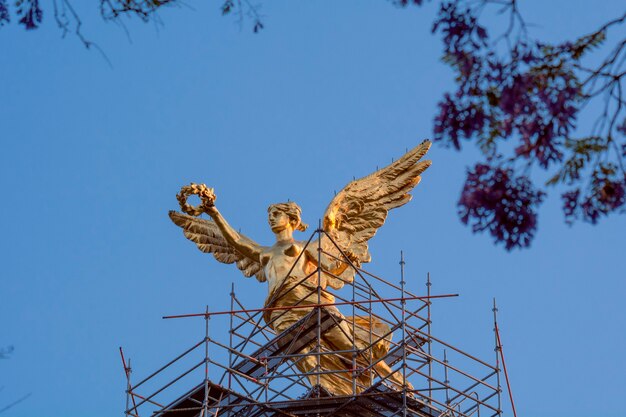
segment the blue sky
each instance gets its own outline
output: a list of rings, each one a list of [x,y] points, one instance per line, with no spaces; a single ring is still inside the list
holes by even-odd
[[[266,289],[196,250],[167,218],[167,210],[178,208],[175,196],[181,186],[195,180],[216,188],[218,206],[233,225],[259,242],[269,244],[273,238],[266,224],[266,206],[289,198],[301,204],[305,223],[315,224],[329,201],[354,176],[364,176],[430,136],[438,98],[453,86],[451,72],[438,61],[441,45],[430,33],[435,5],[402,10],[380,0],[335,2],[264,2],[266,30],[256,35],[230,17],[221,17],[217,3],[163,11],[164,27],[128,22],[131,43],[121,28],[100,21],[95,6],[77,5],[84,19],[84,33],[107,53],[112,69],[96,51],[86,51],[72,35],[63,40],[48,13],[45,27],[28,34],[13,25],[0,29],[1,229],[0,345],[15,345],[11,359],[0,362],[0,406],[29,392],[33,396],[6,414],[10,416],[106,416],[123,414],[125,382],[117,348],[123,345],[138,375],[146,374],[200,337],[201,323],[161,320],[163,315],[227,308],[231,281],[249,306],[262,306]],[[624,243],[625,216],[614,216],[596,225],[564,225],[558,196],[551,196],[540,211],[538,235],[530,249],[508,253],[484,235],[474,235],[457,220],[456,204],[466,168],[477,154],[472,149],[459,154],[435,145],[429,154],[433,162],[409,205],[394,211],[371,243],[372,271],[385,276],[397,275],[399,251],[406,252],[408,288],[422,292],[426,273],[431,272],[434,293],[460,292],[461,297],[435,302],[433,333],[481,357],[492,359],[491,299],[498,298],[502,338],[519,415],[562,417],[623,415],[626,362]],[[623,12],[621,1],[533,1],[524,2],[523,9],[536,35],[555,42],[580,34]]]

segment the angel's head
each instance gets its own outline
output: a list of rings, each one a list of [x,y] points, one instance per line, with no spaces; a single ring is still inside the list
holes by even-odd
[[[286,203],[281,203],[273,204],[268,207],[268,220],[270,227],[274,233],[280,232],[289,226],[293,230],[305,231],[309,226],[301,221],[301,209],[295,202],[288,202]]]

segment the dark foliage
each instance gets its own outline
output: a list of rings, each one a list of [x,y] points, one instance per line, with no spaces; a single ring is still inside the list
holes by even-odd
[[[100,10],[104,19],[115,19],[123,15],[130,15],[138,17],[142,20],[147,22],[156,12],[159,8],[176,2],[176,0],[100,0]]]
[[[0,0],[0,26],[6,24],[10,22],[10,18],[9,7],[7,1],[8,0]]]
[[[544,193],[534,189],[530,180],[524,176],[516,177],[513,170],[497,166],[479,163],[472,170],[468,170],[467,177],[459,202],[459,212],[462,223],[471,224],[473,232],[488,231],[497,243],[503,243],[508,250],[517,247],[525,247],[529,245],[534,235],[537,225],[536,207],[543,201]]]
[[[618,170],[616,166],[610,163],[600,163],[598,167],[593,171],[588,192],[583,195],[580,189],[576,189],[563,193],[562,197],[563,201],[563,206],[566,217],[566,221],[571,224],[580,217],[584,220],[593,224],[597,223],[600,217],[616,211],[621,208],[624,213],[623,209],[626,202],[626,177]]]
[[[497,243],[503,242],[507,249],[529,246],[537,226],[536,209],[543,199],[544,191],[534,191],[528,174],[533,167],[553,172],[546,182],[548,186],[565,185],[571,188],[562,192],[566,222],[571,223],[578,218],[595,224],[602,217],[618,211],[624,206],[626,141],[626,124],[625,99],[622,93],[625,73],[623,67],[626,56],[626,40],[621,40],[597,67],[586,67],[585,58],[593,50],[603,46],[610,28],[625,23],[626,14],[605,24],[597,30],[573,41],[554,45],[531,39],[516,0],[480,1],[443,1],[432,31],[441,35],[443,43],[443,61],[451,67],[456,76],[456,91],[444,94],[434,121],[434,140],[459,150],[465,142],[475,142],[488,161],[506,159],[508,168],[504,169],[500,164],[482,163],[469,171],[459,204],[462,222],[472,224],[473,232],[489,231]],[[603,110],[589,137],[575,138],[577,116],[591,101],[600,103]],[[494,39],[480,22],[479,16],[491,5],[510,18],[508,27]]]
[[[39,0],[17,0],[15,4],[16,9],[16,13],[19,18],[19,24],[23,25],[26,30],[30,30],[38,28],[42,22],[43,14],[42,10],[39,4]]]
[[[394,5],[401,7],[405,7],[409,5],[415,5],[419,6],[423,4],[423,0],[391,0]]]
[[[386,0],[397,7],[418,6],[433,2],[439,10],[431,31],[441,36],[443,47],[442,60],[455,72],[455,91],[444,93],[434,120],[434,140],[460,151],[465,143],[473,143],[478,146],[487,162],[477,164],[468,174],[459,205],[460,219],[476,232],[488,231],[497,243],[503,243],[507,249],[526,247],[530,244],[537,226],[537,209],[546,194],[531,183],[530,174],[534,168],[546,172],[545,186],[560,187],[565,219],[570,224],[577,220],[597,223],[601,217],[625,211],[626,171],[626,100],[623,94],[626,71],[626,39],[612,39],[613,47],[606,47],[607,39],[626,22],[626,14],[609,21],[592,32],[570,41],[552,45],[532,38],[516,0],[432,0]],[[181,4],[180,0],[98,0],[103,19],[117,21],[122,16],[133,16],[145,21],[158,21],[158,13],[163,7]],[[11,21],[11,8],[25,29],[35,29],[41,24],[43,14],[38,0],[17,0],[12,8],[8,0],[0,0],[0,26]],[[264,28],[258,5],[250,0],[220,0],[221,14],[236,16],[240,24],[250,20],[253,33]],[[87,47],[95,46],[81,34],[81,22],[69,0],[53,0],[55,20],[64,33],[72,30]],[[595,127],[581,135],[576,123],[582,111],[592,113],[600,108]],[[506,28],[499,33],[490,33],[483,21],[491,14],[507,20]],[[601,56],[600,64],[588,65]],[[595,60],[588,59],[593,51]]]

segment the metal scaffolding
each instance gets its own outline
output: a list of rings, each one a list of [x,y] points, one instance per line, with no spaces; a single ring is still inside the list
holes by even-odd
[[[320,265],[309,277],[317,277],[318,303],[253,309],[246,309],[232,288],[228,310],[163,317],[169,319],[199,317],[204,319],[204,334],[197,342],[153,373],[136,383],[131,382],[131,368],[120,348],[127,383],[125,415],[135,417],[206,417],[210,416],[247,417],[293,416],[439,417],[500,416],[502,412],[500,374],[501,347],[495,321],[495,365],[467,353],[436,337],[431,332],[431,305],[434,299],[452,297],[457,294],[432,295],[430,275],[426,279],[426,295],[419,296],[405,289],[404,258],[401,254],[399,284],[397,285],[352,264],[348,257],[334,260],[349,263],[356,272],[354,280],[332,294],[337,298],[335,303],[322,303],[322,274],[332,274]],[[352,349],[331,350],[321,342],[324,335],[341,327],[341,321],[352,327]],[[304,309],[306,315],[279,335],[273,330],[272,321],[291,309]],[[333,395],[320,384],[320,378],[331,375],[352,385],[352,393],[345,395]],[[354,335],[360,320],[369,320],[369,346],[357,346]],[[385,361],[394,375],[401,375],[404,383],[378,372],[377,362]],[[325,357],[333,357],[344,365],[339,369],[327,369],[320,364]],[[389,325],[390,332],[381,335],[371,331],[373,320]],[[374,358],[372,352],[380,342],[390,343],[383,358]],[[317,366],[305,373],[299,363],[313,357]],[[327,235],[319,228],[306,245],[313,245]],[[351,310],[351,317],[336,316],[336,310]],[[318,246],[320,256],[335,257]],[[273,319],[269,322],[263,317],[268,311]],[[400,339],[393,342],[391,334]]]

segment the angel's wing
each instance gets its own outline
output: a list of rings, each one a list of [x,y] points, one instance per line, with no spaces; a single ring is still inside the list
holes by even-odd
[[[207,253],[212,253],[217,261],[228,264],[236,263],[237,268],[242,271],[245,277],[250,277],[255,275],[257,280],[261,282],[267,281],[264,272],[260,263],[243,255],[230,245],[222,235],[217,225],[212,221],[191,216],[174,211],[170,211],[169,216],[174,223],[182,228],[186,238],[194,242],[201,251]],[[240,238],[247,240],[252,245],[261,247],[250,239],[240,233]]]
[[[390,165],[363,178],[351,182],[339,193],[334,198],[326,210],[323,220],[323,228],[342,251],[364,263],[371,260],[368,248],[368,240],[374,236],[378,228],[384,224],[389,210],[399,207],[410,201],[412,197],[409,193],[421,180],[420,174],[431,165],[431,160],[419,161],[427,152],[432,144],[429,140],[424,142]],[[322,239],[324,249],[332,254],[338,255],[339,251],[328,239]]]

